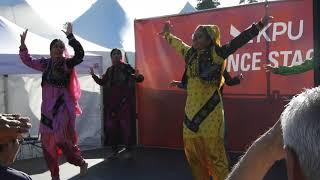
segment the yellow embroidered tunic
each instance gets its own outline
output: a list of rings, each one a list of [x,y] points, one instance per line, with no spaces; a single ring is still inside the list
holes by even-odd
[[[228,164],[224,147],[224,124],[223,105],[219,88],[224,84],[223,74],[225,67],[225,59],[237,49],[245,44],[255,36],[258,34],[260,28],[256,25],[254,25],[242,33],[228,44],[223,46],[213,45],[209,49],[203,50],[197,50],[193,49],[175,36],[169,33],[165,33],[165,38],[173,48],[174,48],[186,59],[187,91],[187,97],[185,109],[185,113],[186,117],[183,129],[184,147],[186,156],[191,167],[194,178],[199,180],[209,179],[210,175],[216,179],[221,180],[225,179],[228,173]],[[205,114],[197,130],[198,131],[190,130],[186,123],[192,122],[195,116],[204,112]],[[213,97],[214,93],[218,93],[218,99],[221,99],[210,113],[205,107],[206,102]],[[199,72],[211,65],[213,70],[215,71]],[[215,29],[208,29],[211,31],[215,31]],[[208,74],[207,78],[202,76],[206,76],[206,72]],[[205,112],[201,110],[206,109]]]
[[[220,73],[220,84],[212,82],[206,82],[198,77],[196,72],[198,71],[199,61],[199,57],[201,53],[205,53],[205,51],[198,51],[191,64],[188,65],[187,72],[188,80],[187,93],[187,97],[185,109],[186,116],[191,120],[194,116],[212,96],[215,91],[218,91],[220,97],[219,88],[223,83],[222,73]],[[190,130],[184,125],[183,134],[184,132],[184,137],[191,137],[200,136],[207,137],[212,136],[216,137],[219,136],[222,138],[224,133],[223,120],[223,108],[221,100],[220,102],[204,121],[200,124],[198,132],[194,132]],[[178,38],[171,34],[166,34],[165,36],[170,45],[178,51],[181,55],[185,57],[187,52],[191,47],[183,42]],[[215,49],[212,49],[211,54],[213,63],[219,64],[223,73],[225,66],[225,61],[221,57],[216,54]]]

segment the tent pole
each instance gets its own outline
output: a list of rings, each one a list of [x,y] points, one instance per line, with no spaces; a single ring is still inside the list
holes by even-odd
[[[314,85],[315,87],[319,85],[320,83],[320,74],[319,70],[320,64],[320,27],[320,12],[319,7],[320,9],[320,4],[319,0],[313,0],[313,26],[314,44],[314,60],[315,64],[314,71]]]
[[[4,92],[4,113],[8,113],[8,75],[3,75],[4,80],[3,84]]]

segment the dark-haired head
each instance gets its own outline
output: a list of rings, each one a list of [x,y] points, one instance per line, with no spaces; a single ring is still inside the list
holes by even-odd
[[[117,48],[115,48],[111,50],[110,56],[113,57],[111,56],[115,53],[120,53],[121,55],[121,50]]]
[[[196,29],[193,34],[192,41],[193,45],[192,46],[196,49],[203,49],[213,45],[218,46],[220,46],[220,31],[218,26],[214,25],[199,25]]]
[[[50,44],[50,54],[53,59],[59,58],[63,57],[63,53],[65,49],[65,45],[63,41],[59,39],[54,39]]]
[[[122,54],[120,49],[115,48],[113,49],[112,49],[110,54],[112,62],[112,64],[116,64],[120,63],[122,58]]]

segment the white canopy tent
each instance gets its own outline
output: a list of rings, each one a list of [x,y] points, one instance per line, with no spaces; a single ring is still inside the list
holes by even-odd
[[[183,8],[180,12],[179,14],[183,14],[195,12],[198,10],[194,7],[188,2],[186,2],[185,6]]]
[[[86,52],[87,51],[104,56],[103,65],[104,70],[111,65],[110,56],[105,50],[101,50],[100,46],[107,48],[119,48],[127,52],[128,61],[133,66],[135,66],[135,61],[134,48],[135,44],[134,35],[134,20],[137,18],[142,18],[166,15],[170,14],[185,13],[192,12],[195,10],[190,3],[185,0],[181,1],[171,1],[169,6],[167,1],[153,1],[143,3],[139,0],[135,1],[117,0],[97,0],[93,3],[87,3],[91,5],[86,11],[73,21],[75,34],[87,39],[85,40],[77,36],[77,38],[82,44]],[[59,37],[59,38],[64,39],[63,33],[50,25],[24,0],[3,0],[0,4],[0,15],[1,15],[23,28],[27,28],[32,32],[44,37],[51,39]],[[142,11],[134,5],[138,4],[145,9]],[[86,45],[87,43],[91,44],[95,43],[96,46]],[[87,40],[92,42],[85,41]]]
[[[97,0],[86,12],[73,21],[75,27],[75,33],[80,36],[104,47],[111,48],[118,48],[126,51],[128,63],[135,67],[134,55],[134,51],[123,46],[123,42],[125,41],[124,34],[130,27],[128,26],[130,25],[129,18],[126,13],[117,0],[107,0],[109,1],[101,0]],[[111,66],[111,62],[107,60],[104,64],[104,69]]]
[[[76,28],[75,32],[82,37],[102,46],[110,48],[123,48],[122,42],[124,41],[122,34],[125,30],[125,29],[129,24],[129,20],[126,13],[117,0],[107,0],[109,1],[101,0],[97,0],[87,11],[76,19],[73,23]]]
[[[156,5],[152,2],[144,7],[149,11],[143,11],[143,17],[140,9],[135,9],[130,5],[131,1],[119,0],[97,0],[88,10],[74,21],[74,32],[91,41],[92,43],[77,36],[77,38],[83,46],[85,51],[103,56],[102,65],[102,72],[111,65],[110,56],[110,48],[119,48],[127,51],[129,63],[133,66],[135,65],[134,54],[134,33],[133,22],[135,18],[140,18],[153,16],[166,15],[157,6],[165,3],[160,2],[156,2]],[[24,30],[18,27],[15,31],[11,30],[9,31],[16,35],[6,35],[6,37],[14,36],[6,42],[17,42],[2,52],[0,48],[0,61],[1,65],[9,67],[16,67],[17,72],[22,67],[18,74],[24,73],[30,75],[14,75],[5,70],[9,68],[0,69],[0,73],[12,74],[6,79],[0,79],[0,89],[2,84],[6,84],[10,92],[7,92],[8,102],[7,112],[20,112],[31,117],[34,125],[31,132],[33,134],[37,133],[40,111],[41,94],[40,77],[36,72],[25,66],[21,63],[17,54],[20,39],[19,34]],[[4,0],[0,2],[0,15],[8,19],[12,22],[25,29],[28,28],[29,32],[26,43],[32,54],[40,56],[46,55],[49,51],[49,44],[47,39],[37,40],[32,38],[32,32],[48,39],[59,38],[66,41],[65,35],[60,30],[51,26],[36,13],[25,0]],[[84,75],[80,75],[80,81],[83,94],[80,103],[83,107],[84,112],[77,122],[77,129],[79,133],[80,146],[88,143],[95,144],[100,141],[102,109],[100,105],[101,101],[100,92],[100,88],[92,81],[91,77]],[[178,1],[170,3],[170,13],[179,13],[186,1]],[[77,72],[87,73],[89,64],[87,66],[85,61]],[[0,110],[3,110],[4,104],[0,102]],[[8,61],[1,62],[2,59],[8,59]],[[5,44],[0,41],[0,45]],[[15,103],[17,102],[27,102],[25,103]],[[0,97],[4,95],[1,92]],[[9,57],[13,59],[9,61]],[[29,105],[26,108],[25,104]]]
[[[25,29],[29,29],[29,31],[48,39],[53,39],[58,38],[62,40],[67,44],[67,40],[64,34],[61,30],[54,27],[48,23],[43,19],[41,17],[25,0],[4,0],[0,2],[0,15],[19,26]],[[75,36],[82,45],[85,51],[99,55],[103,56],[103,61],[102,66],[104,71],[106,68],[106,66],[110,66],[110,49],[96,44],[80,37],[76,35]],[[95,34],[95,31],[91,31],[90,34]],[[74,25],[74,29],[75,31],[78,27]],[[62,23],[61,26],[62,29]],[[70,52],[70,47],[69,50]]]
[[[80,36],[95,43],[108,48],[120,48],[127,52],[128,60],[131,65],[135,67],[135,55],[134,20],[137,18],[143,18],[164,15],[169,15],[166,13],[187,13],[196,11],[189,2],[183,1],[170,1],[170,3],[161,1],[150,1],[146,4],[142,4],[139,0],[135,1],[117,0],[97,0],[88,10],[72,22],[75,26],[75,32]],[[141,8],[136,8],[136,5],[140,3]],[[158,8],[165,6],[167,8]],[[107,66],[111,64],[107,64]]]
[[[25,0],[2,0],[0,3],[0,16],[1,16],[16,24],[21,27],[26,29],[27,28],[32,32],[33,32],[43,37],[45,37],[49,39],[53,39],[56,38],[54,33],[56,32],[52,30],[51,26],[47,23],[36,13],[34,11]],[[37,31],[33,31],[36,29],[33,27],[37,27]]]
[[[0,35],[1,39],[0,44],[0,74],[4,75],[0,82],[0,96],[1,100],[0,107],[1,112],[18,113],[30,117],[32,121],[31,135],[37,135],[40,117],[41,95],[41,76],[40,72],[33,70],[22,63],[19,57],[18,50],[20,43],[20,33],[23,32],[23,29],[0,16]],[[88,69],[96,64],[100,64],[95,71],[100,74],[102,73],[102,56],[86,53],[84,60],[76,69],[78,73],[82,92],[82,96],[80,102],[84,113],[77,119],[77,124],[76,124],[79,135],[79,141],[80,145],[88,145],[96,147],[101,145],[101,108],[100,103],[101,99],[100,87],[92,79],[88,74]],[[34,57],[48,57],[50,41],[31,32],[28,32],[26,41],[30,54],[34,55]]]
[[[36,74],[40,73],[26,66],[22,64],[20,59],[17,55],[18,51],[18,48],[20,44],[20,35],[24,30],[13,23],[4,18],[0,16],[0,35],[1,39],[0,46],[0,60],[1,64],[0,69],[0,74]],[[36,57],[48,57],[50,40],[46,39],[31,32],[28,32],[26,42],[30,54],[32,54]],[[101,57],[93,54],[87,53],[84,60],[85,60],[77,69],[78,73],[83,74],[87,74],[89,67],[96,63],[101,64]],[[99,68],[98,74],[102,72]]]

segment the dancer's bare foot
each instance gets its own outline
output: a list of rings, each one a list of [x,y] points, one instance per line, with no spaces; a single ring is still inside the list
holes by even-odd
[[[52,180],[60,180],[60,177],[58,176],[56,177],[52,177]]]
[[[85,162],[80,168],[80,176],[85,176],[87,174],[88,170],[88,163]]]
[[[133,160],[134,159],[134,155],[133,151],[135,151],[131,148],[127,147],[125,149],[124,147],[123,154],[123,158],[129,160]]]
[[[130,160],[133,160],[134,158],[133,153],[130,151],[126,151],[126,153],[125,151],[123,155],[124,159]]]
[[[119,158],[119,154],[124,150],[122,149],[119,150],[117,147],[113,147],[112,150],[111,154],[107,157],[107,159],[112,160],[118,159]]]

